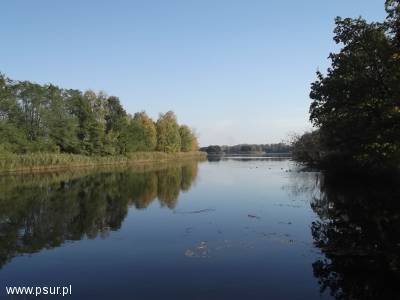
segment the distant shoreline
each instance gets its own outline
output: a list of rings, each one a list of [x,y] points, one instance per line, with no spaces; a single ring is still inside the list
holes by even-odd
[[[155,152],[136,152],[118,156],[90,156],[71,154],[38,153],[24,154],[4,154],[0,155],[0,175],[14,173],[33,173],[51,171],[102,167],[100,166],[121,165],[126,165],[128,166],[171,161],[179,161],[192,159],[203,160],[207,157],[206,153],[198,151],[180,152],[175,153]]]
[[[213,157],[260,157],[264,158],[273,157],[271,158],[278,157],[292,158],[292,153],[220,153],[222,154],[214,153],[208,153],[208,156]]]

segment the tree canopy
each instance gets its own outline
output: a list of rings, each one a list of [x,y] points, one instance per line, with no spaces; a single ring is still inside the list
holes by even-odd
[[[157,150],[165,152],[176,152],[180,151],[181,147],[181,138],[179,130],[179,126],[177,122],[177,119],[175,115],[172,111],[170,111],[164,114],[160,114],[159,118],[156,123],[158,139]]]
[[[59,152],[92,155],[113,155],[139,151],[155,151],[176,152],[198,150],[197,138],[192,130],[186,125],[179,125],[175,114],[171,111],[161,115],[156,124],[145,112],[135,113],[133,117],[128,114],[122,106],[118,97],[108,95],[103,92],[95,92],[91,90],[83,91],[68,89],[63,89],[51,84],[41,85],[27,81],[14,81],[0,73],[0,151],[16,153],[45,152]]]
[[[347,18],[343,19],[339,17],[335,19],[334,41],[342,46],[339,52],[330,54],[331,65],[325,75],[317,71],[317,80],[312,84],[310,96],[313,101],[310,107],[310,119],[318,131],[318,139],[313,139],[318,142],[320,151],[318,155],[322,164],[335,166],[339,164],[356,167],[381,168],[399,167],[400,161],[400,0],[388,0],[385,4],[387,15],[386,21],[369,23],[361,17],[355,19]]]

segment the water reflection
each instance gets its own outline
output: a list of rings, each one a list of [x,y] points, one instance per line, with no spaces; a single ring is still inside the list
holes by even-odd
[[[198,169],[197,162],[189,162],[184,164],[149,166],[143,166],[139,169],[117,169],[98,171],[82,171],[77,174],[58,173],[35,175],[3,176],[0,180],[0,267],[9,262],[11,258],[18,255],[37,252],[43,249],[57,247],[67,240],[78,240],[84,237],[93,238],[100,236],[105,237],[110,230],[117,230],[126,216],[129,206],[133,205],[138,209],[145,209],[157,198],[161,205],[171,209],[175,207],[180,192],[189,190],[197,175]]]
[[[293,163],[268,158],[246,162],[236,158],[214,163],[204,163],[201,168],[202,179],[195,189],[191,189],[199,171],[196,161],[183,164],[147,166],[141,170],[121,169],[67,173],[0,177],[0,265],[3,266],[15,256],[60,246],[68,240],[83,240],[79,243],[33,256],[29,259],[16,259],[2,269],[0,281],[15,285],[26,285],[37,276],[36,266],[46,264],[40,283],[44,286],[53,279],[71,281],[80,299],[93,299],[92,290],[96,289],[96,299],[118,298],[169,299],[264,299],[397,299],[399,294],[400,240],[400,180],[370,181],[359,178],[348,179],[332,177],[315,172],[298,172]],[[108,239],[85,242],[86,238],[105,237],[109,235]],[[182,197],[181,193],[190,189],[190,193]],[[169,209],[177,210],[170,214]]]
[[[376,181],[358,178],[342,178],[314,173],[314,180],[308,180],[303,187],[299,185],[293,190],[308,193],[312,199],[311,206],[320,219],[312,223],[311,230],[315,245],[320,249],[324,257],[315,261],[312,266],[314,274],[320,286],[321,293],[328,293],[336,299],[398,299],[400,291],[400,221],[400,181],[392,177],[387,180]]]

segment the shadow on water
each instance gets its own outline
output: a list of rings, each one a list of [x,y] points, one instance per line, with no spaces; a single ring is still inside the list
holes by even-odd
[[[321,293],[328,293],[336,299],[398,299],[400,291],[400,179],[391,177],[387,180],[378,180],[355,178],[340,178],[325,174],[313,173],[314,179],[301,184],[295,184],[292,193],[308,193],[311,199],[311,206],[319,219],[311,224],[311,231],[315,246],[321,250],[323,258],[316,260],[312,265],[314,275],[318,280],[320,287]]]
[[[80,171],[80,173],[56,173],[29,175],[1,176],[0,182],[0,267],[4,265],[14,257],[19,255],[37,252],[43,249],[58,247],[67,240],[79,240],[85,237],[94,238],[98,236],[105,237],[109,231],[118,230],[127,214],[129,206],[133,206],[137,209],[144,209],[157,199],[162,206],[174,209],[180,192],[189,190],[197,176],[198,168],[198,162],[188,162],[183,164],[165,165],[151,165],[133,169],[115,169],[96,171]]]

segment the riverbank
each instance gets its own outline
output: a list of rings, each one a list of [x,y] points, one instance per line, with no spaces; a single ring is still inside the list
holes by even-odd
[[[15,154],[0,154],[0,173],[29,172],[37,172],[51,170],[66,169],[83,168],[103,166],[114,165],[130,165],[148,163],[153,163],[171,161],[176,161],[192,159],[201,160],[206,159],[206,153],[197,151],[192,152],[180,152],[176,153],[154,152],[136,152],[118,156],[90,156],[71,154],[37,153],[19,155]]]

